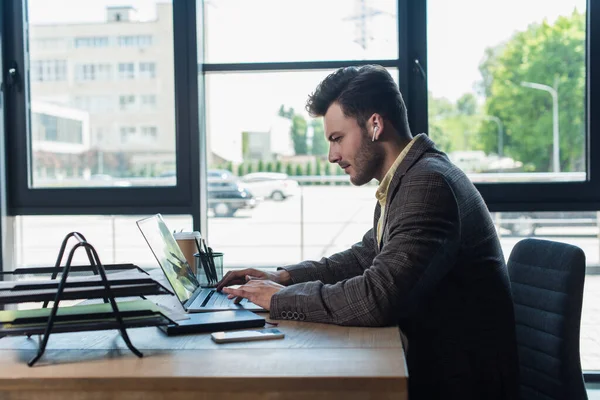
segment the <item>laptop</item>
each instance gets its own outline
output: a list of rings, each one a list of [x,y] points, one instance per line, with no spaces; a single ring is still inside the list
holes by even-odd
[[[217,292],[215,288],[202,288],[180,249],[170,230],[169,230],[160,214],[139,220],[136,223],[174,291],[186,312],[191,313],[232,310],[248,310],[258,312],[266,312],[265,309],[245,299],[238,304],[233,303],[235,299],[228,299],[225,293]]]

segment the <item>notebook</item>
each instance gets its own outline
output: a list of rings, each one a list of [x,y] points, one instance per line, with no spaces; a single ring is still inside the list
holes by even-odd
[[[156,215],[137,221],[137,225],[141,232],[183,307],[189,313],[195,313],[213,311],[238,310],[246,310],[262,312],[266,310],[244,298],[239,304],[234,304],[234,299],[228,299],[226,293],[218,292],[213,288],[202,288],[192,271],[171,232],[166,225],[161,215]]]

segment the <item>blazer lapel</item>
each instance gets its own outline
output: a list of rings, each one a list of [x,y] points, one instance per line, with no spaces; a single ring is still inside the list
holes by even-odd
[[[389,214],[389,210],[392,198],[394,197],[400,186],[402,178],[406,173],[423,154],[428,151],[435,148],[434,143],[426,134],[422,133],[416,136],[415,141],[406,155],[398,167],[390,183],[387,194],[384,218],[382,222],[384,229],[382,235],[382,239],[377,249],[380,250],[383,244],[383,235]],[[379,203],[376,209],[377,218],[376,221],[379,219],[380,210]],[[376,231],[377,222],[375,222],[375,233]]]

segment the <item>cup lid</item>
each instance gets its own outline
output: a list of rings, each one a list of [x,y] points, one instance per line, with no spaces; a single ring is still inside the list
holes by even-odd
[[[173,235],[176,240],[186,240],[201,239],[201,235],[199,231],[196,231],[192,232],[175,232]]]

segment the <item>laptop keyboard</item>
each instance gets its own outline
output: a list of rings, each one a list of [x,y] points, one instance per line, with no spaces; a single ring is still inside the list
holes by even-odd
[[[214,289],[206,290],[206,294],[203,292],[196,298],[191,306],[193,308],[229,308],[230,304],[232,306],[235,299],[228,299],[227,294],[218,292]],[[247,303],[247,299],[243,299],[239,304],[243,304]]]

